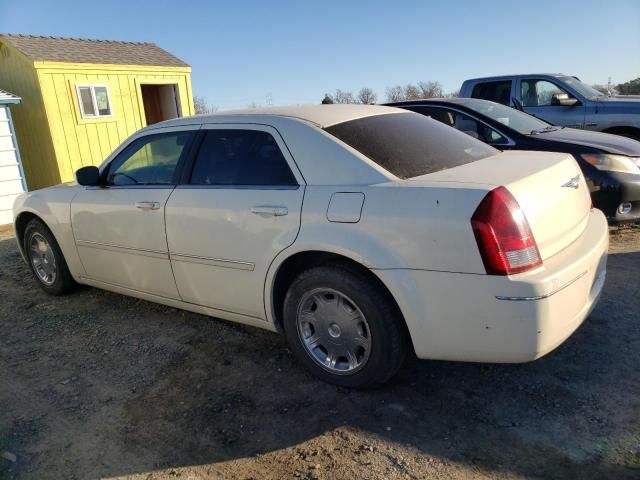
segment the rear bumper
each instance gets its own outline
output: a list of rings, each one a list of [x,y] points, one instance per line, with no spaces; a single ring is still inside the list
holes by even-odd
[[[534,360],[553,350],[571,335],[590,313],[599,298],[605,279],[608,242],[608,226],[602,211],[592,210],[585,231],[574,243],[544,262],[543,266],[533,271],[507,277],[417,270],[374,270],[384,283],[389,287],[405,317],[416,353],[419,358],[463,361],[519,363]]]

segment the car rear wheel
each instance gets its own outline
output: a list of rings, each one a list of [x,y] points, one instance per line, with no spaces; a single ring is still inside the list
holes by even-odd
[[[75,288],[77,283],[73,280],[58,244],[50,231],[39,219],[33,219],[28,224],[25,230],[23,242],[23,247],[29,266],[42,289],[46,292],[53,295],[61,295],[67,293]]]
[[[406,355],[406,336],[403,321],[395,305],[385,290],[363,272],[341,265],[315,267],[300,274],[291,285],[285,298],[283,311],[285,333],[290,346],[296,356],[310,372],[326,382],[345,387],[368,387],[382,384],[394,375],[400,367]]]

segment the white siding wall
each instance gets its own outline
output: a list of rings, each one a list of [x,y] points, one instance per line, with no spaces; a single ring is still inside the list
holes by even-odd
[[[7,105],[0,105],[0,225],[12,223],[12,208],[15,197],[24,191],[22,172],[19,163],[19,158],[17,150],[17,143],[12,136],[12,131],[8,109]]]

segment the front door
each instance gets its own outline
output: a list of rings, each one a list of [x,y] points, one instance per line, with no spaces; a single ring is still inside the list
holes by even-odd
[[[180,117],[180,112],[177,91],[177,85],[173,84],[143,84],[140,86],[145,116],[146,126],[175,118]]]
[[[278,253],[294,242],[300,226],[300,214],[304,190],[302,179],[282,139],[276,130],[268,126],[252,125],[217,125],[203,125],[200,143],[190,175],[183,185],[178,185],[167,203],[166,212],[167,238],[173,270],[180,295],[184,301],[258,318],[265,319],[263,291],[268,267]]]
[[[528,114],[533,115],[554,125],[573,128],[584,128],[585,110],[585,106],[580,102],[572,106],[565,106],[553,104],[552,100],[553,94],[566,93],[573,96],[555,84],[547,80],[533,79],[521,79],[519,83],[519,88],[520,100],[524,110]]]
[[[72,202],[71,209],[72,226],[79,255],[88,277],[95,280],[169,298],[179,298],[169,262],[164,218],[166,202],[174,188],[178,165],[195,133],[188,131],[175,132],[146,135],[134,140],[117,155],[103,171],[105,185],[101,187],[87,187],[81,190]]]

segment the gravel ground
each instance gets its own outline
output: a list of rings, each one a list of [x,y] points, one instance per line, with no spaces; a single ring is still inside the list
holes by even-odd
[[[0,479],[125,478],[137,479],[270,478],[344,479],[501,478],[640,478],[640,228],[612,230],[608,278],[601,302],[588,320],[564,345],[544,358],[526,365],[485,365],[411,360],[391,383],[377,391],[350,391],[322,384],[302,371],[277,335],[86,287],[66,297],[49,297],[40,290],[21,260],[10,231],[0,233]]]

